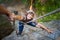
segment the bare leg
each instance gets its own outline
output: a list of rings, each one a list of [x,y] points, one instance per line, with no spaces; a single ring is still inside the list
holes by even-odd
[[[50,33],[52,33],[52,31],[43,25],[39,23],[36,25],[36,27],[41,28],[45,30]]]

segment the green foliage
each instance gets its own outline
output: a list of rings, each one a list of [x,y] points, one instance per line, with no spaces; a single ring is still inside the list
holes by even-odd
[[[39,4],[39,2],[35,4],[35,6],[37,10],[38,11],[36,11],[39,16],[42,15],[43,15],[56,9],[59,8],[60,8],[60,0],[49,0],[44,4],[42,6],[40,2]],[[42,22],[54,20],[60,20],[59,15],[60,17],[60,12],[55,14],[42,18],[44,19],[39,19],[38,22],[42,21]],[[39,1],[40,0],[38,0],[38,1]],[[44,11],[44,14],[43,13]]]
[[[23,4],[28,4],[26,2],[28,1],[26,0],[22,0],[22,1]]]

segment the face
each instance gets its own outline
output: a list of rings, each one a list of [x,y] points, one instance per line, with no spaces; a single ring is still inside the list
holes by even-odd
[[[33,18],[32,14],[28,14],[27,17],[27,19],[32,19]]]

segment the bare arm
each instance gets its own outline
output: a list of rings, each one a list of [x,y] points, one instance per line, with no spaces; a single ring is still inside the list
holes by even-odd
[[[38,27],[43,29],[50,33],[52,33],[52,31],[43,25],[39,23],[38,22],[37,27]]]
[[[15,15],[15,19],[18,20],[23,20],[23,16],[17,15]]]
[[[8,16],[12,15],[11,14],[4,6],[0,5],[0,14],[4,14]]]

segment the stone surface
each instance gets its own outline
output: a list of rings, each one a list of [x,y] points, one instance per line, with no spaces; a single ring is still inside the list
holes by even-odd
[[[57,21],[53,21],[41,23],[46,26],[50,29],[54,31],[53,32],[52,34],[50,33],[45,32],[47,31],[40,29],[42,28],[37,28],[27,25],[25,25],[23,33],[25,35],[17,37],[16,32],[15,30],[10,36],[4,38],[3,40],[58,40],[56,39],[60,37],[60,28],[59,30],[60,26],[59,28],[60,24],[60,21],[58,19]]]

